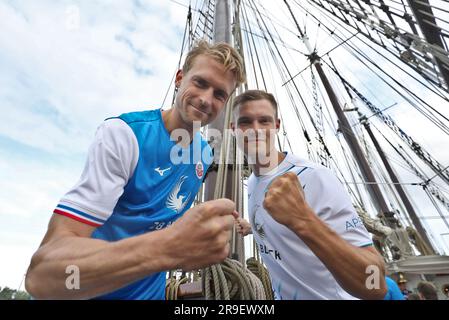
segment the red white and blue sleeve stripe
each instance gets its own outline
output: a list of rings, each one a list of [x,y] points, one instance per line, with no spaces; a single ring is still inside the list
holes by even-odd
[[[104,224],[107,221],[103,219],[92,213],[87,213],[86,210],[80,210],[71,206],[68,206],[64,204],[59,203],[53,212],[73,219],[80,222],[87,224],[91,226],[98,227]]]

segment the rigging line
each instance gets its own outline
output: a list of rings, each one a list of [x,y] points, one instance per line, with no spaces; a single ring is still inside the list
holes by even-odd
[[[341,19],[325,12],[326,16],[336,23],[342,27],[345,31],[350,32],[342,23],[344,23],[352,28],[360,31],[360,29],[357,25],[357,28],[345,22],[340,21]],[[385,45],[381,45],[370,36],[362,32],[361,32],[364,36],[373,42],[380,46],[385,50],[391,54],[397,59],[401,61],[404,65],[404,61],[402,61],[398,55],[390,51]],[[420,72],[420,71],[415,65],[405,63],[407,66],[416,72],[422,77],[431,83],[435,84],[435,80],[430,78],[424,73]],[[299,3],[295,1],[296,4],[304,11],[308,12],[306,8],[305,10]],[[426,58],[419,52],[414,52],[415,54],[418,53],[422,59]],[[370,45],[366,43],[363,39],[358,39],[367,45],[370,46]],[[309,14],[316,20],[319,21],[313,14]],[[316,2],[312,2],[312,5],[317,6]],[[405,47],[406,51],[410,48]],[[310,4],[310,0],[307,0],[309,4]],[[407,71],[403,70],[404,72],[408,73]],[[404,46],[400,41],[399,43]],[[322,8],[317,8],[321,10]],[[373,50],[378,51],[373,48]],[[409,75],[413,78],[415,77]],[[323,9],[329,11],[324,8]]]
[[[287,142],[291,152],[293,151],[289,137],[287,134],[286,128],[283,116],[282,108],[278,108],[278,112],[281,122],[282,129],[284,140],[284,146],[285,144],[285,139]],[[266,63],[267,69],[269,70],[270,78],[270,79],[274,79],[273,71],[271,65],[271,63]],[[277,101],[279,101],[277,92],[276,87],[277,86],[273,85],[274,93],[275,96]],[[263,72],[261,68],[261,72],[263,76]],[[262,52],[267,52],[267,49]],[[266,62],[268,59],[268,57],[266,57]],[[283,146],[282,149],[284,149]]]
[[[335,46],[327,52],[320,56],[317,58],[321,60],[323,56],[327,55],[339,47],[343,45],[357,35],[360,32],[358,32],[352,35],[348,38]],[[286,82],[285,82],[281,85],[283,86],[294,79],[296,77],[309,68],[314,62],[312,62],[308,64],[308,66],[303,69],[292,77]],[[310,57],[310,55],[306,55],[309,57]]]
[[[377,105],[381,106],[385,108],[384,110],[386,110],[388,107],[385,106],[384,102],[380,101],[376,94],[371,90],[371,88],[366,85],[365,84],[358,76],[357,74],[352,74],[353,77],[358,80],[358,85],[363,86],[363,87],[366,91],[370,93],[372,99],[376,100],[377,101]],[[330,56],[327,56],[327,57],[333,66],[334,66],[334,64],[331,59]]]
[[[169,1],[184,7],[187,8],[191,7],[189,6],[191,5],[187,5],[179,2],[175,0],[169,0]],[[199,12],[199,10],[194,8],[190,9],[197,12]]]
[[[165,103],[166,99],[171,88],[176,75],[177,71],[180,67],[182,57],[184,52],[185,42],[187,36],[187,32],[189,25],[190,20],[191,22],[191,8],[189,5],[184,31],[182,44],[181,46],[181,50],[178,62],[177,67],[172,78],[170,82],[170,84],[165,94],[161,107],[163,107]],[[173,97],[172,104],[170,105],[173,105],[175,96],[176,95],[176,91],[175,90]]]
[[[284,43],[284,44],[277,42],[276,43],[282,46],[287,49],[289,49],[293,51],[295,51],[305,56],[307,56],[307,54],[293,47],[289,46]],[[262,38],[264,37],[260,35],[248,30],[242,28],[241,30],[251,34],[260,38]]]
[[[307,113],[316,131],[316,127],[309,111],[307,108],[307,105],[304,100],[295,82],[293,82],[293,85],[301,101],[304,106]],[[275,43],[273,43],[275,49],[280,58],[285,70],[289,75],[291,78],[291,75],[283,57]],[[271,34],[268,29],[264,21],[262,19],[262,22],[266,29],[268,34],[271,39]],[[260,15],[258,8],[255,5],[254,1],[250,0],[250,2],[252,2],[255,7],[255,8],[252,9],[254,10]],[[256,18],[258,22],[260,20]],[[298,115],[299,117],[299,112]]]
[[[284,65],[286,72],[290,74],[290,73],[280,52],[275,43],[273,43],[280,58]],[[309,116],[310,120],[318,134],[321,140],[324,141],[318,131],[308,109],[306,108],[305,109]],[[298,118],[301,121],[298,110],[291,95],[291,93],[289,93],[291,101],[293,102],[292,105],[293,105]],[[303,99],[301,94],[296,86],[296,84],[294,84],[297,93],[302,101],[304,106],[306,107],[306,105],[304,100]],[[262,20],[269,36],[271,37],[271,34],[269,30],[263,20]],[[279,68],[281,76],[283,74],[282,69],[280,69]],[[310,138],[306,137],[307,140],[310,144]],[[307,133],[304,128],[304,133],[307,134]],[[256,13],[258,11],[257,7],[256,9]],[[259,21],[257,18],[256,16],[257,21]],[[259,14],[260,16],[260,11]],[[326,146],[325,147],[327,150]]]
[[[400,159],[392,157],[391,155],[385,154],[386,157],[389,161],[390,162],[394,163],[399,167],[411,174],[415,175],[416,177],[421,178],[421,177],[416,174],[415,171],[401,162]]]
[[[386,57],[379,51],[368,44],[366,42],[362,37],[357,39],[368,46],[378,54],[401,70],[413,79],[445,100],[449,101],[448,97],[443,96],[441,92],[437,92],[418,79],[407,71],[398,66],[398,65]],[[404,64],[406,65],[422,77],[428,81],[431,85],[435,87],[435,90],[439,90],[437,86],[436,88],[433,80],[428,78],[423,74],[418,72],[418,71],[415,67],[408,64]],[[329,17],[343,29],[347,32],[351,33],[339,20],[335,20],[335,17],[326,14],[329,19]],[[392,52],[386,47],[381,45],[375,41],[373,42],[380,46],[390,54],[394,56],[396,59],[400,60],[403,65],[404,63],[396,54]],[[328,29],[329,33],[335,32],[335,30],[332,30],[323,23],[324,27]],[[298,4],[302,10],[309,14],[307,9]],[[312,14],[310,14],[319,24],[320,21]],[[350,26],[359,32],[361,30],[352,26]],[[371,40],[373,39],[368,38]]]
[[[315,37],[315,43],[313,51],[315,52],[317,50],[318,38],[319,32],[321,28],[321,23],[318,23],[317,28],[316,34]],[[321,17],[322,19],[322,16]]]
[[[377,11],[375,11],[371,8],[372,13],[366,11],[368,10],[363,10],[363,13],[361,14],[358,12],[351,6],[347,9],[342,10],[341,6],[337,3],[329,1],[330,0],[325,0],[327,4],[330,3],[341,11],[344,11],[347,15],[353,19],[354,25],[358,25],[356,24],[353,18],[360,19],[359,15],[364,16],[361,18],[366,18],[370,16],[374,16],[381,24],[393,29],[400,31],[407,31],[394,24],[382,19],[378,17]],[[389,11],[390,14],[402,19],[405,20],[402,10],[394,9],[400,12],[398,13]],[[329,9],[325,8],[320,1],[320,5],[314,0],[311,1],[316,5],[315,6],[319,6],[329,12]],[[373,5],[378,9],[385,13],[385,11],[379,6]],[[345,23],[350,24],[350,22],[344,14]],[[366,23],[359,21],[364,25],[366,28]],[[297,2],[296,0],[293,1]],[[388,7],[391,8],[393,7]],[[369,30],[368,33],[369,35]]]
[[[397,85],[405,91],[410,94],[413,99],[417,100],[421,107],[413,102],[396,88],[377,73],[368,66],[365,66],[371,71],[379,78],[398,94],[412,106],[429,120],[442,130],[447,134],[449,134],[449,127],[443,122],[435,116],[428,110],[424,110],[428,108],[430,109],[444,119],[444,120],[449,121],[449,119],[433,107],[426,102],[414,92],[410,89],[391,76],[377,64],[368,57],[366,56],[357,49],[349,45],[356,53],[372,64],[375,68],[379,70],[390,79]],[[351,53],[356,58],[363,63],[360,58],[355,55]],[[422,106],[425,109],[421,109]]]
[[[439,206],[436,202],[433,196],[427,188],[426,186],[423,186],[424,189],[429,198],[440,216],[443,221],[448,229],[449,229],[449,223],[445,217]]]
[[[380,110],[370,115],[370,116],[362,119],[365,121],[366,121],[372,117],[377,115],[379,114],[383,114],[383,112],[399,104],[395,103],[391,105],[382,110]],[[353,124],[351,127],[354,128],[354,127],[362,125],[362,124],[359,118],[359,121]]]
[[[404,0],[400,0],[402,1],[400,2],[393,0],[389,0],[392,2],[403,6],[404,10],[403,9],[404,13],[408,13],[406,12],[411,11],[406,9],[410,9],[409,5],[405,3],[404,4]]]
[[[285,42],[281,36],[271,20],[272,19],[268,19],[269,22],[271,22],[271,25],[275,33],[282,43],[285,44]],[[295,65],[296,59],[293,58],[290,51],[287,50],[287,54],[290,58],[292,62],[290,63]],[[266,11],[267,11],[267,9],[259,2],[259,4],[262,9]],[[306,57],[307,57],[307,54],[301,53]],[[268,26],[267,29],[268,31]],[[268,32],[270,32],[269,30]]]
[[[444,168],[440,170],[439,171],[439,172],[430,178],[426,181],[423,183],[427,184],[436,177],[438,176],[449,168],[449,165]]]
[[[401,129],[394,121],[390,116],[386,116],[381,114],[382,121],[399,136],[408,143],[409,147],[411,147],[419,157],[425,161],[430,167],[440,175],[445,170],[439,169],[442,167],[437,160],[432,157],[430,153],[425,150]],[[379,109],[373,105],[354,88],[345,80],[340,76],[340,78],[344,83],[347,88],[352,90],[364,103],[371,111]],[[348,94],[352,96],[349,91],[348,89]]]
[[[365,120],[367,120],[376,115],[380,113],[382,113],[387,110],[399,104],[396,101],[395,103],[386,108],[375,113],[366,118]]]
[[[251,37],[258,62],[260,73],[262,77],[264,84],[265,91],[267,91],[267,88],[264,75],[260,61],[258,51],[254,42],[254,38],[252,37]],[[283,128],[283,134],[286,139],[289,146],[290,150],[294,150],[293,149],[291,145],[290,140],[286,132],[285,124],[283,118],[281,108],[279,108],[279,115],[281,119],[281,123]],[[266,63],[266,64],[271,75],[271,79],[274,79],[272,70],[271,65],[270,63]],[[246,10],[246,8],[244,8],[244,13],[242,13],[246,16],[246,20],[248,20],[248,16]],[[275,92],[276,96],[278,95]],[[274,88],[276,88],[275,85]]]
[[[442,121],[431,114],[426,113],[419,107],[403,94],[393,86],[377,73],[371,69],[368,65],[365,64],[365,67],[371,71],[379,78],[411,105],[439,128],[447,134],[449,134],[449,127],[442,122]],[[367,57],[357,49],[356,49],[349,44],[345,44],[349,46],[352,50],[348,50],[350,54],[363,63],[360,57],[359,57],[353,53],[355,52],[373,65],[405,91],[411,93],[412,97],[421,101],[430,108],[446,120],[449,121],[446,117],[437,111],[413,92],[405,86],[391,76],[368,57]],[[325,64],[329,65],[323,60]],[[426,107],[423,104],[422,107]],[[427,109],[426,112],[430,112]]]
[[[437,92],[418,79],[407,71],[403,69],[398,65],[385,56],[383,53],[374,48],[369,44],[362,38],[358,38],[359,42],[360,41],[381,56],[387,61],[391,63],[413,79],[430,90],[444,100],[449,101],[449,97],[443,96],[441,92]],[[344,30],[349,33],[351,33],[351,31],[347,29],[348,28],[339,21],[334,19],[336,18],[327,14],[325,15],[337,24]],[[431,85],[435,86],[433,80],[428,78],[423,74],[419,73],[415,68],[408,64],[404,64],[406,65],[425,79],[430,82]],[[400,60],[403,65],[404,63],[396,54],[392,52],[386,47],[381,46],[385,50],[397,59]],[[333,31],[323,23],[321,22],[326,29],[330,32],[335,32],[335,30]],[[320,22],[317,17],[312,14],[309,14],[318,22]],[[307,12],[305,8],[298,4],[303,11]],[[353,28],[360,32],[360,30],[350,25]],[[342,36],[335,35],[339,38],[342,39]],[[374,42],[379,46],[381,45],[374,41]],[[434,89],[437,90],[438,86]]]
[[[437,219],[441,219],[441,216],[420,216],[417,218],[422,219],[427,219],[432,220]],[[443,217],[448,218],[449,218],[449,215],[447,215]]]
[[[258,78],[256,71],[254,60],[252,52],[251,43],[249,40],[249,36],[247,31],[246,33],[246,37],[249,45],[248,46],[250,50],[250,55],[253,69],[254,73],[254,77],[256,82],[257,89],[258,87],[259,89]],[[254,45],[254,50],[257,57],[258,62],[259,66],[259,70],[261,71],[261,74],[264,86],[265,91],[267,91],[267,89],[263,72],[261,67],[260,62],[258,55],[257,50],[254,43],[254,38],[252,32],[251,33],[251,38]],[[280,140],[278,134],[277,136],[276,134],[278,143],[280,150],[282,150],[282,148]],[[244,18],[244,23],[246,26],[246,22]]]
[[[170,82],[169,87],[168,87],[162,102],[160,106],[162,107],[160,108],[163,108],[166,100],[170,91],[171,88],[174,82],[174,81],[178,68],[176,68],[175,72],[174,72]],[[173,103],[172,104],[173,106]]]
[[[348,157],[343,145],[340,140],[340,136],[338,136],[337,139],[339,141],[339,145],[342,153],[343,154],[343,158],[345,161],[346,166],[349,173],[353,180],[355,180],[354,170],[356,172],[359,179],[363,179],[362,178],[360,171],[358,170],[358,166],[353,163],[353,167],[357,169],[355,170],[351,169],[351,165],[350,165]],[[355,190],[356,190],[360,200],[359,203],[362,207],[364,207],[362,199],[363,199],[359,188],[358,185],[355,185]],[[341,171],[338,164],[337,165],[337,169],[340,171],[343,178],[347,187],[352,190],[350,185],[347,184],[347,181],[345,177]]]
[[[296,32],[293,31],[286,27],[281,23],[277,21],[273,20],[273,16],[270,17],[270,16],[266,14],[261,14],[268,19],[272,19],[275,24],[276,22],[276,24],[290,33],[296,36]],[[246,4],[244,3],[243,2],[244,6],[245,6],[249,7],[250,6]]]
[[[389,182],[370,182],[362,181],[358,182],[354,181],[353,182],[349,182],[347,183],[354,184],[373,185],[402,185],[417,186],[421,186],[423,185],[419,182],[408,182],[404,183],[404,182],[399,183]]]
[[[254,56],[252,52],[252,48],[251,43],[249,40],[250,36],[246,31],[245,34],[248,44],[247,46],[250,52],[250,57],[252,64],[254,75],[255,80],[256,82],[256,86],[259,87],[258,81],[258,77],[255,66],[254,61]],[[252,44],[254,47],[257,61],[258,59],[259,69],[261,69],[258,54],[256,50],[254,39],[251,35]],[[243,23],[246,27],[247,16],[245,20],[245,18],[244,9],[242,5],[242,9],[241,11]],[[264,80],[263,75],[262,73],[262,78],[264,85],[266,91],[266,89],[265,78]]]
[[[420,13],[429,17],[431,17],[437,20],[439,20],[447,24],[449,23],[449,21],[443,19],[439,17],[422,10],[418,10]],[[441,28],[441,26],[437,26],[439,28]],[[424,19],[423,21],[428,21]],[[429,24],[431,24],[430,21]],[[433,25],[435,26],[436,25],[432,24]]]
[[[380,129],[379,129],[371,122],[370,124],[384,139],[393,149],[407,164],[413,170],[414,174],[415,175],[421,179],[422,179],[423,183],[429,179],[426,173],[422,171],[421,173],[418,169],[419,167],[409,154],[407,153],[405,149],[403,149],[399,144],[399,148],[402,149],[402,152],[397,149],[393,144],[383,133]],[[447,193],[449,193],[449,191],[445,190],[445,188],[438,184],[434,181],[429,181],[429,184],[436,188],[440,190],[440,189]],[[406,154],[409,159],[408,161],[405,157]]]
[[[260,24],[259,20],[257,16],[255,16],[256,20],[264,35],[264,40],[265,40],[264,44],[268,49],[272,57],[273,61],[277,68],[280,75],[282,79],[284,77],[282,68],[279,64],[279,62],[276,58],[276,56],[271,47],[270,43],[266,37],[265,32],[262,28]],[[308,141],[308,135],[306,129],[297,109],[295,101],[290,90],[290,88],[286,87],[287,94],[290,100],[297,117],[297,118],[302,129],[304,134],[304,136]]]
[[[280,36],[278,32],[276,31],[276,32],[278,35],[279,36],[275,38],[278,40],[282,43],[282,46],[288,49],[299,52],[300,53],[305,56],[308,55],[292,47],[286,45],[282,38]],[[276,29],[274,26],[275,21],[273,21],[273,19],[267,15],[266,14],[262,14],[259,10],[259,14],[262,15],[263,15],[273,24],[273,28],[276,30]],[[291,33],[296,37],[296,33],[290,30],[287,30]],[[253,33],[257,36],[261,37],[261,36],[255,33]],[[266,10],[263,6],[259,3],[260,6]],[[248,21],[248,26],[250,26],[250,24]],[[249,5],[244,5],[244,7],[248,6]],[[277,22],[276,24],[278,24]],[[246,11],[246,8],[245,9]]]
[[[415,0],[416,3],[429,7],[433,9],[445,12],[445,13],[449,13],[449,11],[444,9],[440,7],[437,7],[430,5],[427,3],[420,1]]]

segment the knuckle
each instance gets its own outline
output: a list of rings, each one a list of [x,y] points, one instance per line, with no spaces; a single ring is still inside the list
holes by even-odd
[[[209,212],[213,207],[210,202],[205,202],[203,203],[199,206],[198,206],[201,210],[203,212]]]
[[[271,206],[271,204],[270,197],[266,197],[263,202],[263,206],[265,209],[269,209]]]
[[[225,198],[221,198],[217,200],[223,207],[230,210],[234,210],[235,208],[235,204],[232,200]]]

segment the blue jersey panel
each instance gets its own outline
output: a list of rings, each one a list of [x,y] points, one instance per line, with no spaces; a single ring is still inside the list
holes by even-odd
[[[163,123],[160,109],[151,111],[130,113],[118,117],[128,124],[136,136],[139,148],[139,158],[135,169],[115,207],[111,216],[105,224],[95,230],[92,237],[109,241],[115,241],[164,228],[176,221],[192,204],[212,159],[211,149],[198,132],[189,147],[183,149],[178,147],[171,139]],[[114,292],[98,298],[113,299],[165,299],[165,272],[160,272],[152,275]]]

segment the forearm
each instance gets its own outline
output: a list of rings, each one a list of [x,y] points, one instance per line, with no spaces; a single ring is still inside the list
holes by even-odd
[[[36,298],[41,299],[87,299],[116,290],[153,273],[169,269],[171,262],[165,252],[164,230],[114,242],[107,242],[102,240],[70,236],[62,237],[43,245],[33,257],[27,276],[26,283],[28,291]],[[80,283],[79,289],[68,289],[65,282],[71,274],[66,273],[67,267],[72,265],[79,269]]]
[[[318,217],[313,213],[310,220],[306,224],[294,226],[292,229],[307,245],[329,270],[340,285],[350,294],[363,299],[382,299],[386,292],[384,276],[384,264],[379,255],[371,251],[351,245],[330,228]],[[379,288],[371,289],[366,285],[369,275],[370,277],[368,266],[376,266],[379,271]]]

